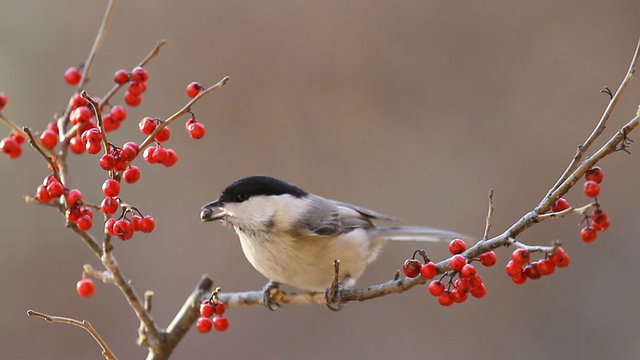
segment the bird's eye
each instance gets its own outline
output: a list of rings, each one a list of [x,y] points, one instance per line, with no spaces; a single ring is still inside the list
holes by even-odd
[[[244,195],[240,194],[238,194],[236,195],[236,199],[238,202],[242,202],[246,200]]]

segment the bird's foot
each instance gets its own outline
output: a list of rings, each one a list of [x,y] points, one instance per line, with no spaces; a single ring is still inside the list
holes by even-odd
[[[280,296],[281,291],[279,288],[280,284],[276,281],[270,280],[263,288],[263,302],[266,307],[270,310],[274,311],[280,307],[278,300]]]

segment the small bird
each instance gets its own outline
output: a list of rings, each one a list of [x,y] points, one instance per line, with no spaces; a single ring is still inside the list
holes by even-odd
[[[303,290],[324,291],[331,287],[334,280],[334,260],[340,260],[340,280],[345,288],[351,287],[363,273],[367,264],[374,261],[386,240],[444,241],[464,237],[454,232],[431,227],[405,226],[383,227],[376,226],[373,222],[399,220],[352,204],[332,200],[307,192],[299,187],[284,181],[264,175],[255,175],[238,179],[224,189],[218,199],[203,206],[200,215],[203,222],[218,220],[233,227],[239,238],[241,246],[246,257],[256,270],[269,279],[271,285],[286,284]]]

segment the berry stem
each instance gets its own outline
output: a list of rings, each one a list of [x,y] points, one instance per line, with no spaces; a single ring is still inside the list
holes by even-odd
[[[27,135],[29,144],[40,153],[41,156],[47,161],[51,168],[54,176],[58,181],[61,181],[60,172],[59,174],[58,168],[53,159],[56,155],[49,149],[44,148],[39,141],[35,139],[31,131],[28,127],[22,127],[23,133]]]
[[[102,134],[102,141],[104,146],[105,154],[108,154],[110,151],[110,144],[107,138],[107,135],[104,126],[102,115],[100,109],[100,104],[90,96],[87,94],[86,90],[82,90],[81,95],[83,98],[90,102],[94,110],[96,116],[98,128],[99,128]]]

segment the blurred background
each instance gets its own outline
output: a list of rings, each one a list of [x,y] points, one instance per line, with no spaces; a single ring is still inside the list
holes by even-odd
[[[167,325],[204,272],[226,291],[258,290],[267,281],[247,263],[232,230],[199,220],[199,208],[235,178],[260,173],[283,178],[317,194],[358,204],[417,224],[432,225],[478,236],[483,232],[489,188],[495,188],[494,232],[499,233],[538,203],[600,117],[609,97],[599,92],[605,84],[615,90],[626,71],[640,32],[640,3],[634,0],[513,2],[509,1],[194,1],[119,1],[86,90],[97,97],[110,90],[115,70],[134,67],[163,37],[169,43],[147,67],[151,77],[141,107],[131,109],[121,130],[109,136],[114,144],[143,140],[136,123],[144,116],[168,117],[188,100],[183,89],[194,79],[209,86],[228,74],[232,81],[197,104],[193,110],[208,129],[205,138],[195,141],[182,128],[187,117],[176,122],[168,146],[176,150],[181,160],[171,169],[138,161],[143,176],[137,184],[123,187],[122,197],[157,219],[155,233],[138,235],[126,243],[115,240],[115,255],[140,296],[148,288],[155,292],[152,315],[162,327]],[[601,202],[611,217],[611,228],[591,245],[579,240],[580,217],[539,224],[522,235],[520,241],[542,245],[561,238],[572,259],[571,266],[538,281],[516,286],[503,272],[510,250],[499,249],[499,266],[480,269],[489,291],[486,298],[443,309],[424,287],[372,301],[349,304],[337,314],[321,306],[287,306],[275,312],[258,307],[227,310],[232,325],[226,333],[201,334],[192,329],[173,354],[177,360],[202,357],[287,359],[378,358],[417,356],[489,359],[638,359],[640,325],[637,248],[640,230],[638,134],[632,133],[634,157],[618,152],[600,164],[605,170]],[[99,346],[82,329],[26,317],[26,309],[89,320],[121,359],[144,359],[146,351],[135,344],[138,322],[116,287],[98,282],[95,296],[81,299],[74,290],[85,262],[99,268],[99,261],[64,225],[62,217],[50,208],[25,205],[21,196],[32,193],[48,172],[43,160],[27,147],[19,160],[0,159],[0,324],[0,359],[100,359]],[[10,99],[3,113],[16,122],[41,131],[54,114],[63,111],[73,89],[62,80],[66,68],[83,63],[94,39],[106,1],[0,1],[0,88]],[[363,286],[387,281],[421,243],[391,243],[358,283]],[[92,155],[70,156],[73,185],[97,204],[105,175]],[[635,114],[640,98],[640,84],[634,82],[612,116],[605,138]],[[581,205],[589,201],[577,188],[566,196],[572,204]],[[426,248],[433,259],[447,257],[446,244]],[[121,92],[113,102],[123,104]]]

